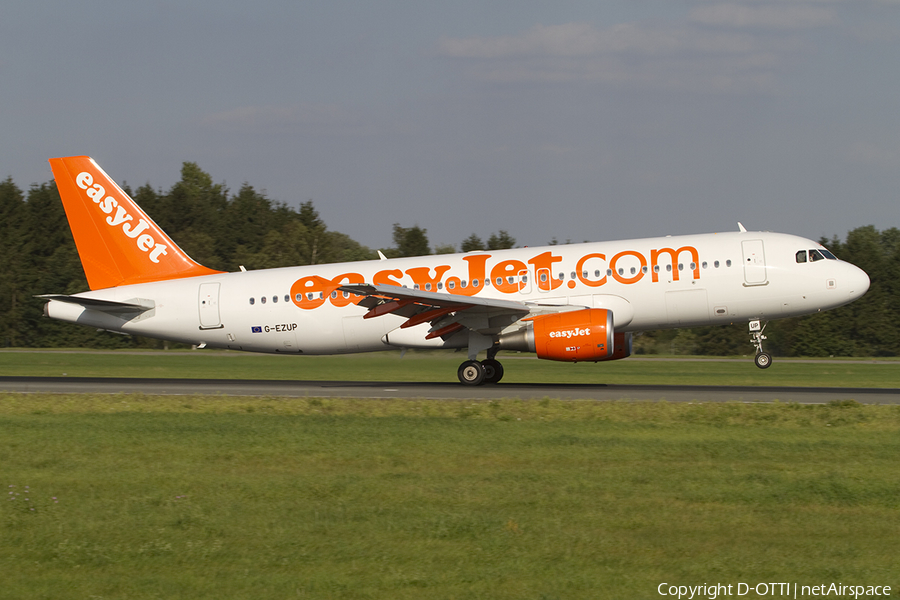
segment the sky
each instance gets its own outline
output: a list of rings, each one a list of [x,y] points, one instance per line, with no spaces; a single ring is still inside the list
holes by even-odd
[[[118,182],[167,190],[180,179],[181,163],[191,161],[236,193],[244,183],[292,207],[311,199],[327,225],[374,249],[392,246],[392,224],[424,227],[432,244],[459,244],[465,237],[507,230],[521,246],[736,230],[739,221],[749,228],[828,238],[868,224],[883,230],[900,224],[900,0],[590,0],[463,0],[448,2],[310,0],[82,1],[14,1],[4,6],[0,37],[0,177],[10,176],[21,189],[52,180],[48,157],[89,154]]]

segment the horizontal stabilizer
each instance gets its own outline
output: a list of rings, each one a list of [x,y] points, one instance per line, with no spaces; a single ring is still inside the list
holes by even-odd
[[[85,308],[110,313],[143,312],[154,308],[153,302],[144,300],[139,304],[128,302],[121,302],[76,296],[53,294],[46,294],[34,296],[39,298],[79,305]]]

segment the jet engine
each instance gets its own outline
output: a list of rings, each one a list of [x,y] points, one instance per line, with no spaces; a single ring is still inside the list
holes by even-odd
[[[500,336],[499,341],[501,349],[535,352],[539,358],[569,362],[613,360],[629,356],[631,352],[631,333],[615,334],[612,311],[605,309],[583,309],[579,310],[541,315],[526,320],[524,328]]]

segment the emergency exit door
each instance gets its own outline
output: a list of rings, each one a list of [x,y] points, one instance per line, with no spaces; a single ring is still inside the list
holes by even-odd
[[[205,283],[200,285],[198,304],[200,324],[200,329],[214,329],[223,327],[220,320],[219,303],[219,297],[220,283]]]

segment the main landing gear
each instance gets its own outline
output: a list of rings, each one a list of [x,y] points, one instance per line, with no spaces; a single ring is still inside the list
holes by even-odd
[[[751,343],[755,346],[757,351],[754,360],[757,367],[761,369],[767,368],[771,365],[772,357],[769,353],[764,352],[762,348],[762,341],[768,338],[763,334],[766,324],[761,325],[759,320],[749,321],[749,329],[751,337]]]
[[[458,377],[461,383],[474,386],[481,385],[486,383],[491,384],[499,382],[503,378],[504,370],[502,364],[494,358],[496,352],[489,351],[486,359],[482,361],[472,360],[468,360],[462,363],[458,370]]]

